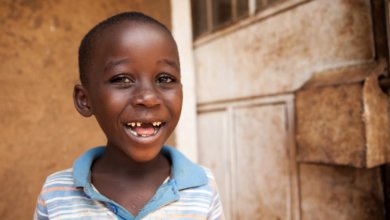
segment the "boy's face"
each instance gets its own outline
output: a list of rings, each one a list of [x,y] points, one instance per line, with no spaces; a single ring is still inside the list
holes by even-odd
[[[173,131],[180,117],[182,102],[182,87],[180,79],[180,66],[176,46],[168,34],[155,25],[126,22],[122,22],[106,29],[94,42],[87,73],[87,82],[80,91],[84,92],[86,101],[108,139],[107,146],[123,152],[129,157],[136,161],[148,161],[156,157],[162,146]]]

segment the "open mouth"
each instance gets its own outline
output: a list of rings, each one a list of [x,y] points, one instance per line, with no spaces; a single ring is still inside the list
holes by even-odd
[[[137,137],[148,137],[153,136],[157,134],[161,127],[165,125],[165,122],[155,121],[157,122],[130,122],[126,123],[126,128],[128,128],[131,134]]]

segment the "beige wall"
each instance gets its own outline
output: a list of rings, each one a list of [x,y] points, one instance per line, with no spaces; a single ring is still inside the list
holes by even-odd
[[[74,0],[42,1],[34,0],[4,0],[0,5],[0,75],[0,137],[1,141],[0,148],[0,219],[31,219],[33,212],[37,195],[44,180],[45,176],[55,171],[71,166],[74,159],[81,153],[92,146],[105,144],[105,139],[93,118],[87,119],[82,118],[74,109],[72,99],[72,86],[78,82],[77,53],[78,46],[82,37],[92,26],[106,17],[122,11],[139,10],[151,15],[158,19],[170,27],[170,9],[169,0],[124,0],[97,1],[89,0],[78,1]]]
[[[185,155],[194,162],[198,162],[198,154],[196,114],[196,89],[194,65],[193,45],[191,15],[191,1],[187,0],[171,0],[171,9],[172,33],[177,43],[180,56],[181,70],[181,80],[183,87],[183,105],[181,115],[181,119],[178,124],[175,133],[175,146]]]

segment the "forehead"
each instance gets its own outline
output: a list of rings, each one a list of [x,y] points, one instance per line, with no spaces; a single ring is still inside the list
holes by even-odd
[[[123,21],[123,22],[116,24],[110,26],[104,29],[98,34],[97,39],[94,46],[99,48],[104,47],[113,48],[117,49],[125,46],[131,44],[136,45],[151,44],[155,46],[164,46],[166,50],[171,50],[175,51],[177,50],[175,41],[174,40],[168,31],[157,25],[152,23],[137,22],[131,21]]]
[[[128,21],[124,21],[105,28],[96,33],[91,42],[90,46],[88,59],[86,67],[86,77],[94,78],[96,73],[101,72],[105,67],[104,65],[111,60],[119,59],[125,57],[137,58],[138,60],[142,60],[146,59],[152,62],[157,59],[165,59],[173,61],[179,70],[180,68],[178,53],[175,41],[169,32],[156,24]]]

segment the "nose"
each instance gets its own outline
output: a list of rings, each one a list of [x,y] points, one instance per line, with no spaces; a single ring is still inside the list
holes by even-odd
[[[143,86],[141,87],[140,87],[135,95],[133,100],[133,104],[136,106],[140,106],[148,108],[151,108],[160,105],[161,101],[159,96],[153,86]]]

